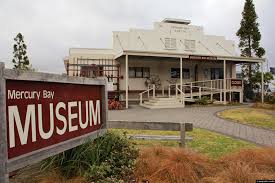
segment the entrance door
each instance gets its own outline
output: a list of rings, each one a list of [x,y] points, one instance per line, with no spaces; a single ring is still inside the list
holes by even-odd
[[[195,81],[198,81],[198,64],[196,64],[194,70],[195,77]]]
[[[223,68],[211,68],[211,80],[222,79],[223,79]]]

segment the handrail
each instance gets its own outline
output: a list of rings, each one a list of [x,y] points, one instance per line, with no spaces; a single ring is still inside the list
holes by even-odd
[[[185,105],[185,100],[184,102],[185,94],[182,90],[179,89],[177,85],[176,86],[176,94],[178,90],[181,94],[181,104]]]
[[[155,85],[154,84],[150,85],[153,87],[151,89],[149,84],[148,89],[140,93],[139,92],[140,98],[140,104],[144,103],[143,102],[143,95],[144,93],[148,93],[148,99],[150,95],[150,92],[152,89],[153,93],[153,98],[155,98]]]

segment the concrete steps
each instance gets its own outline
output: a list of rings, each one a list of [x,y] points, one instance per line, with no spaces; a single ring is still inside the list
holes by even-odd
[[[179,99],[175,98],[156,98],[152,99],[148,100],[150,101],[146,101],[142,104],[140,105],[146,108],[152,109],[169,108],[183,108],[186,106],[183,104],[181,104]]]

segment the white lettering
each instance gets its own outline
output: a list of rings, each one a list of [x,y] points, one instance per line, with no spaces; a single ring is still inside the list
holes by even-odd
[[[56,128],[57,134],[62,135],[66,132],[67,126],[67,121],[65,117],[59,113],[61,107],[62,108],[66,110],[66,106],[65,103],[61,102],[59,102],[56,106],[56,116],[58,120],[63,122],[64,126],[63,124],[63,129],[61,129],[57,127]]]
[[[9,132],[10,148],[16,147],[15,146],[15,122],[17,127],[17,128],[21,144],[21,145],[25,145],[27,143],[29,131],[29,128],[31,128],[32,132],[32,142],[35,142],[36,140],[36,133],[35,114],[35,106],[34,104],[32,105],[28,105],[27,108],[26,116],[25,120],[24,129],[23,129],[19,113],[18,108],[17,106],[8,106],[9,122]]]
[[[89,116],[89,108],[88,101],[85,102],[86,110],[86,119],[84,123],[83,124],[82,116],[82,112],[81,107],[82,109],[81,101],[78,102],[79,110],[79,123],[81,128],[83,129],[87,128],[88,124]]]
[[[50,128],[48,132],[44,132],[43,125],[42,107],[42,105],[40,104],[38,104],[38,121],[39,133],[41,137],[41,138],[45,139],[49,139],[53,134],[54,130],[54,116],[53,105],[54,104],[50,103]]]
[[[97,100],[96,103],[96,108],[94,111],[94,105],[93,101],[89,101],[89,107],[91,112],[90,113],[90,126],[99,124],[101,123],[100,118],[100,100]],[[92,120],[93,121],[93,125],[92,122]]]
[[[73,119],[77,118],[78,114],[77,116],[77,113],[72,113],[72,107],[76,107],[77,106],[77,102],[75,101],[73,102],[68,102],[68,118],[69,128],[69,132],[75,131],[78,130],[78,126],[76,125],[77,126],[73,126],[72,121]]]

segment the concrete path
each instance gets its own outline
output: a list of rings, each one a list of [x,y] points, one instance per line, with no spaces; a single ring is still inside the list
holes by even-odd
[[[216,116],[216,112],[232,108],[236,108],[236,106],[203,107],[187,107],[183,109],[146,109],[139,106],[131,106],[131,108],[126,110],[116,111],[109,111],[109,120],[122,120],[147,121],[180,122],[189,122],[193,123],[194,127],[202,128],[213,131],[236,138],[252,142],[257,144],[271,146],[275,146],[275,131],[267,130],[246,125],[241,124],[226,120],[220,118]]]

